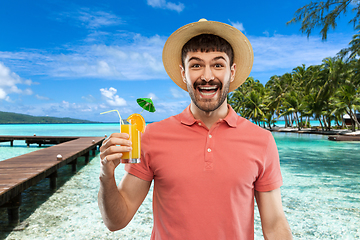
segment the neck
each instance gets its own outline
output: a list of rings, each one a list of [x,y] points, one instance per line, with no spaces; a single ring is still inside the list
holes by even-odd
[[[192,102],[191,101],[190,110],[192,114],[193,114],[194,118],[200,120],[206,125],[209,130],[215,122],[216,123],[219,119],[223,119],[227,116],[228,112],[227,101],[225,100],[221,106],[217,109],[213,111],[209,112],[204,111],[200,109]]]

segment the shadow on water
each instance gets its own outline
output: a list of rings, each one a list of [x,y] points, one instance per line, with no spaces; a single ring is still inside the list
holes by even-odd
[[[0,208],[0,239],[4,239],[13,231],[21,231],[27,227],[27,218],[36,211],[36,209],[49,199],[52,195],[56,192],[69,180],[75,175],[81,173],[80,170],[86,166],[85,161],[85,157],[79,157],[77,163],[77,167],[76,172],[72,172],[72,166],[68,165],[58,169],[57,186],[57,190],[52,190],[50,187],[50,180],[46,178],[42,180],[35,185],[25,190],[22,194],[22,202],[20,208],[20,223],[16,226],[9,224],[8,219],[8,214],[6,208]],[[96,155],[94,156],[90,156],[89,162],[93,160]]]

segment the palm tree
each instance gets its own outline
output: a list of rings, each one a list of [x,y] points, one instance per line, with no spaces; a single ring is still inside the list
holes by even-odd
[[[293,90],[285,96],[284,107],[286,108],[286,112],[285,113],[294,115],[294,120],[299,131],[301,129],[301,125],[300,120],[298,116],[298,112],[300,111],[301,102],[300,100],[297,92]]]
[[[358,31],[358,33],[353,35],[352,39],[349,44],[350,46],[347,48],[341,50],[338,54],[339,56],[343,58],[345,57],[349,60],[352,60],[359,56],[360,56],[360,26],[359,24],[356,28]]]
[[[267,106],[272,114],[273,115],[279,116],[281,115],[281,108],[283,99],[285,94],[287,90],[287,85],[286,87],[283,81],[282,81],[280,76],[275,75],[270,78],[270,80],[266,83],[265,88],[267,92],[267,99],[268,103]],[[285,125],[287,128],[287,122],[286,120]],[[276,117],[274,116],[270,117],[273,119]]]
[[[360,91],[358,81],[358,79],[355,79],[353,76],[348,78],[340,85],[333,98],[333,101],[336,107],[336,111],[334,111],[334,115],[337,112],[341,112],[345,113],[349,115],[352,121],[352,131],[355,131],[355,123],[359,129],[360,125],[358,121],[356,116],[355,111],[360,109]]]
[[[327,33],[330,27],[334,30],[337,26],[336,21],[340,18],[341,14],[345,15],[348,11],[349,6],[353,6],[352,11],[350,11],[356,15],[350,20],[350,23],[353,23],[355,29],[359,25],[360,15],[360,1],[348,0],[328,0],[324,1],[313,1],[299,9],[295,13],[294,18],[290,20],[287,24],[301,22],[301,26],[300,30],[304,33],[306,32],[308,37],[309,37],[313,29],[317,28],[322,27],[320,32],[323,40],[327,40]]]
[[[256,91],[257,90],[253,90],[246,95],[245,106],[246,110],[245,111],[245,117],[249,119],[252,119],[255,123],[256,124],[260,125],[261,121],[264,121],[266,107],[263,103],[262,95],[261,93]]]
[[[242,85],[231,93],[229,97],[229,103],[235,111],[245,118],[253,120],[255,123],[260,125],[260,122],[265,120],[264,119],[266,107],[263,101],[264,101],[265,89],[263,85],[257,80],[251,77],[249,77]]]

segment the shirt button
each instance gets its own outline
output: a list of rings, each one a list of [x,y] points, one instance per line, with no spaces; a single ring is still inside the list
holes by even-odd
[[[199,121],[198,125],[201,126],[202,125]]]
[[[209,138],[212,138],[212,135],[209,135]]]
[[[209,152],[211,152],[211,149],[209,148],[206,150]]]

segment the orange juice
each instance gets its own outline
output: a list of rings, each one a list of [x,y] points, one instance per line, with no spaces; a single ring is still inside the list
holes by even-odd
[[[129,139],[132,143],[132,151],[128,152],[124,152],[122,157],[121,158],[121,163],[139,163],[140,161],[140,131],[138,131],[135,124],[134,125],[130,119],[126,124],[122,124],[121,127],[121,132],[124,133],[128,133],[130,137]]]

